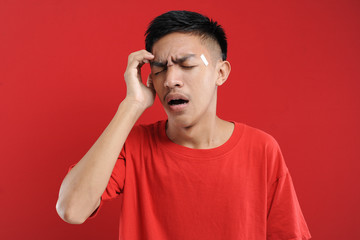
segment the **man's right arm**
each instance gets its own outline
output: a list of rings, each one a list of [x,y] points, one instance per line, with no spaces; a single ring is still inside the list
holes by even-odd
[[[59,197],[56,206],[57,211],[60,217],[65,221],[74,224],[82,224],[96,209],[100,203],[100,198],[107,185],[118,157],[127,137],[137,120],[145,110],[153,104],[155,96],[155,91],[150,83],[150,87],[142,84],[140,70],[143,64],[153,59],[153,55],[145,50],[142,50],[129,55],[128,64],[124,77],[126,82],[127,90],[126,98],[122,101],[115,115],[107,127],[91,148],[77,164],[71,169],[62,182],[59,193]]]

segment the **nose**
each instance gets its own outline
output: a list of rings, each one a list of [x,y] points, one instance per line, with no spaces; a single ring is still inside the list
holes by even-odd
[[[182,87],[183,86],[183,82],[181,79],[181,71],[178,70],[175,65],[170,65],[172,66],[168,66],[168,68],[166,72],[166,77],[164,82],[164,86],[171,89],[172,88],[178,87]]]

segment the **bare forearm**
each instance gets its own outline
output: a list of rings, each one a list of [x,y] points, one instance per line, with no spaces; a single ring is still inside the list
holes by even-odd
[[[70,172],[66,176],[61,186],[58,201],[56,206],[58,213],[63,220],[72,223],[81,223],[86,220],[89,216],[100,204],[100,198],[105,189],[124,143],[133,126],[144,110],[153,104],[155,97],[155,91],[152,84],[145,86],[142,82],[140,69],[145,64],[155,57],[150,53],[144,50],[140,50],[129,55],[127,68],[124,74],[124,79],[127,86],[127,95],[124,101],[120,105],[118,110],[111,122],[99,138],[86,154]]]
[[[143,107],[125,99],[120,105],[117,112],[110,123],[95,143],[85,155],[67,175],[63,181],[60,190],[57,205],[58,214],[66,221],[72,223],[81,223],[86,220],[91,213],[97,208],[100,202],[100,198],[107,185],[113,169],[125,141],[133,126],[144,110]]]

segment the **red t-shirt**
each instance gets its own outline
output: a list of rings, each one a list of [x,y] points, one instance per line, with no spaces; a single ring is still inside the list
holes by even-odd
[[[201,239],[212,240],[241,240],[303,240],[311,238],[309,231],[300,208],[289,172],[287,168],[276,140],[265,132],[240,123],[235,123],[235,128],[233,134],[225,144],[213,149],[191,149],[171,142],[166,135],[165,130],[166,121],[161,121],[151,125],[142,125],[134,127],[127,139],[123,149],[115,166],[107,188],[102,196],[102,200],[114,198],[122,194],[122,206],[120,216],[119,239],[130,240],[150,239],[163,240],[197,240]]]

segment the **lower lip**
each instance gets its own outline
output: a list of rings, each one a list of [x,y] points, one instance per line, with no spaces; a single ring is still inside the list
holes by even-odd
[[[178,112],[180,112],[184,110],[188,105],[188,103],[183,103],[185,104],[172,105],[168,105],[171,111]]]

